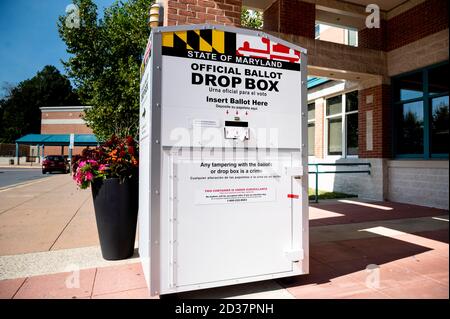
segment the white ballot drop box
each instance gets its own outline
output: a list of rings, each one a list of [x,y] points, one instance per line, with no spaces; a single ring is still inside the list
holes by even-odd
[[[305,49],[261,32],[221,26],[193,25],[155,28],[151,32],[141,68],[140,108],[139,227],[139,252],[146,280],[152,295],[166,294],[304,274],[308,273],[309,264],[308,233],[307,113],[306,86],[307,55]]]

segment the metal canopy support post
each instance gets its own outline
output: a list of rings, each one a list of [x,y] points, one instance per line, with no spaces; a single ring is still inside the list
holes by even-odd
[[[16,148],[15,152],[16,160],[16,164],[19,165],[19,145],[20,144],[16,143]]]
[[[73,134],[70,134],[69,142],[68,153],[68,158],[70,163],[69,168],[69,172],[72,173],[72,152],[74,147],[75,141],[75,134],[71,133]]]
[[[70,165],[69,166],[69,170],[71,174],[72,172],[72,148],[69,148],[68,153],[68,157]]]
[[[69,172],[72,173],[72,150],[70,147],[69,152]]]

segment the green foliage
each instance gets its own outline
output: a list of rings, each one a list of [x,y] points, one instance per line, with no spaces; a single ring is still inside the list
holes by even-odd
[[[130,135],[137,136],[139,117],[139,87],[140,81],[139,70],[142,59],[142,53],[145,48],[149,34],[147,23],[149,9],[154,0],[130,0],[124,3],[117,0],[111,7],[105,9],[103,19],[98,19],[97,8],[92,0],[75,0],[74,4],[78,6],[80,14],[80,28],[72,28],[65,23],[66,15],[59,18],[58,28],[60,36],[67,46],[67,51],[72,55],[64,64],[67,70],[69,77],[73,79],[77,86],[83,103],[93,107],[87,111],[85,118],[86,122],[100,139],[105,139],[113,134],[122,137]]]
[[[338,192],[331,192],[320,190],[318,191],[319,199],[319,200],[332,199],[354,198],[359,196],[353,194],[349,194]],[[311,188],[308,189],[309,200],[314,200],[315,198],[315,189]]]
[[[243,8],[241,14],[241,25],[245,27],[257,29],[261,29],[263,25],[263,20],[262,13],[258,11],[251,10]]]
[[[46,66],[32,78],[21,82],[15,87],[10,88],[5,98],[0,101],[0,142],[9,143],[13,143],[18,138],[29,133],[40,133],[41,117],[40,107],[45,106],[79,105],[79,101],[77,96],[73,90],[69,80],[64,76],[53,66]]]

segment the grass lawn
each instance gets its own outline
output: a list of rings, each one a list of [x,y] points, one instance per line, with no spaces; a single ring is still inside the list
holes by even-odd
[[[357,195],[351,194],[342,193],[338,192],[331,192],[320,190],[319,191],[319,200],[329,199],[333,199],[352,198],[357,197]],[[314,200],[315,198],[315,189],[311,188],[308,189],[309,196],[309,200]]]

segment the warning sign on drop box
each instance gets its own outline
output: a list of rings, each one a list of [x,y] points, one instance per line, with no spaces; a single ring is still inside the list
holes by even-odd
[[[212,188],[197,190],[196,193],[196,205],[216,204],[237,203],[266,202],[274,201],[276,197],[275,189],[266,187],[249,187],[247,188]]]

